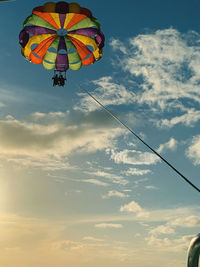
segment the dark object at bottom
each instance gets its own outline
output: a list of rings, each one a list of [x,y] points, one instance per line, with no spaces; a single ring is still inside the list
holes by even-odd
[[[199,265],[200,248],[200,234],[197,235],[197,236],[193,238],[190,244],[188,251],[188,260],[187,267],[198,267]]]
[[[58,86],[56,85],[60,86],[64,86],[65,85],[66,77],[66,72],[64,72],[64,77],[62,73],[63,72],[59,72],[57,73],[56,69],[54,72],[54,76],[52,78],[53,82],[53,86]]]

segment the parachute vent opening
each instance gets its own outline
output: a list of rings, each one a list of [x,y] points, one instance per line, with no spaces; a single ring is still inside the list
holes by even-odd
[[[57,34],[60,36],[65,36],[69,33],[68,32],[66,29],[62,28],[61,28],[57,30]]]

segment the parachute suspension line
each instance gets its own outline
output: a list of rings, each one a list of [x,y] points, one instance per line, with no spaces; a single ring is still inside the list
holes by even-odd
[[[149,145],[138,135],[130,128],[123,122],[112,112],[107,108],[98,100],[90,93],[84,88],[80,86],[81,85],[73,81],[75,85],[76,85],[87,94],[100,106],[112,117],[123,126],[139,140],[155,154],[163,161],[172,169],[184,180],[197,191],[200,192],[200,189],[196,186],[188,179],[179,171],[171,164],[157,152]]]

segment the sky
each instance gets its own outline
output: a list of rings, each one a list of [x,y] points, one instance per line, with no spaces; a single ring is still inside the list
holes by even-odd
[[[0,266],[33,267],[37,266],[50,267],[94,267],[128,267],[132,266],[149,267],[183,267],[186,263],[188,247],[191,239],[199,232],[200,222],[199,194],[147,148],[109,115],[81,89],[86,89],[196,185],[200,187],[200,58],[200,2],[196,0],[127,0],[119,2],[113,0],[105,1],[80,0],[78,4],[90,9],[100,22],[106,39],[103,56],[99,62],[76,71],[68,70],[66,87],[52,87],[52,71],[47,71],[42,66],[29,63],[21,55],[18,37],[24,21],[34,7],[46,3],[41,0],[17,0],[9,2],[0,2],[0,20],[1,28],[0,51],[0,191]]]

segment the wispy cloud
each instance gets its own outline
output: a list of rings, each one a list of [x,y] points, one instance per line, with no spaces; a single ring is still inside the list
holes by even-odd
[[[106,199],[114,197],[123,198],[129,197],[129,195],[125,194],[125,193],[114,190],[111,190],[106,193],[108,194],[102,195],[103,200],[104,199]]]
[[[65,252],[69,251],[73,251],[73,250],[77,251],[83,249],[85,246],[86,245],[79,241],[67,240],[61,240],[53,242],[52,241],[51,248],[52,250],[56,250],[67,251]]]
[[[144,187],[148,190],[156,190],[159,189],[155,186],[151,185],[147,185]]]
[[[182,217],[178,217],[174,220],[170,221],[165,225],[158,225],[158,226],[154,228],[149,230],[148,237],[146,237],[146,238],[148,245],[155,247],[160,250],[167,251],[179,251],[187,249],[191,240],[193,236],[191,235],[187,235],[177,238],[176,236],[175,227],[195,227],[199,226],[200,222],[199,217],[195,216],[191,216],[184,218]],[[171,237],[173,234],[174,238]]]
[[[112,160],[114,160],[115,163],[119,164],[119,163],[135,165],[150,165],[155,164],[161,160],[157,157],[157,156],[152,153],[148,152],[143,152],[135,150],[126,150],[128,149],[118,152],[114,151],[116,150],[111,149],[110,152],[111,156],[110,156]],[[108,152],[109,154],[109,150],[107,150]]]
[[[95,122],[95,118],[80,114],[78,115],[82,116],[82,122],[75,121],[73,122],[71,117],[70,120],[68,112],[64,113],[60,112],[52,113],[53,112],[47,114],[37,113],[32,114],[28,119],[24,121],[15,119],[11,116],[7,116],[6,120],[0,120],[0,149],[1,157],[5,156],[7,160],[22,162],[24,158],[24,165],[32,164],[39,167],[40,163],[49,159],[49,170],[51,167],[51,163],[54,159],[53,168],[55,168],[56,160],[68,155],[73,152],[80,153],[89,153],[111,147],[115,144],[114,139],[120,136],[125,130],[118,128],[112,128],[112,126],[104,125],[102,121]]]
[[[95,171],[90,171],[84,172],[87,174],[91,176],[95,176],[103,178],[108,180],[115,184],[125,185],[129,183],[128,182],[127,180],[122,177],[124,176],[117,175],[113,173],[103,171],[99,171],[97,170]]]
[[[113,81],[113,78],[110,76],[106,76],[92,82],[96,88],[93,91],[93,96],[98,100],[105,106],[120,105],[124,104],[125,105],[132,103],[134,98],[135,98],[135,94],[132,92],[127,90],[124,85],[119,84]],[[90,96],[81,93],[80,96],[82,96],[81,101],[79,105],[74,107],[75,110],[80,110],[84,112],[90,112],[95,110],[100,109],[100,106],[95,103],[93,99],[92,100]]]
[[[173,228],[167,225],[159,225],[161,226],[157,226],[156,228],[150,230],[149,233],[152,235],[167,234],[174,234],[175,232]]]
[[[177,208],[176,206],[168,209],[149,209],[143,206],[139,203],[135,201],[131,201],[126,204],[122,205],[118,209],[122,211],[118,214],[113,214],[94,216],[88,216],[84,218],[79,218],[76,220],[72,220],[68,219],[68,223],[70,224],[93,223],[98,224],[103,222],[105,223],[109,223],[130,222],[143,222],[147,224],[146,227],[150,230],[156,227],[149,229],[149,224],[156,225],[167,225],[173,228],[175,227],[174,222],[178,223],[185,218],[189,218],[193,219],[193,227],[198,227],[198,218],[200,218],[200,210],[199,206],[186,206]],[[182,227],[190,227],[185,224],[183,224]],[[140,216],[136,216],[139,214]]]
[[[129,42],[124,42],[117,40],[111,42],[111,46],[114,51],[119,50],[124,54],[119,61],[115,62],[117,66],[121,65],[121,67],[125,72],[129,73],[134,80],[135,88],[137,91],[135,97],[131,100],[139,104],[146,104],[151,108],[151,112],[160,111],[160,121],[156,120],[155,123],[159,126],[172,127],[179,123],[189,126],[193,125],[200,120],[199,106],[200,98],[199,84],[200,66],[199,34],[193,31],[182,35],[178,30],[171,28],[170,29],[158,30],[152,33],[141,34],[133,38],[129,38]],[[120,50],[120,46],[125,47]],[[165,117],[167,111],[167,118]]]
[[[131,201],[131,202],[125,205],[120,207],[120,211],[122,212],[135,213],[136,215],[136,217],[141,218],[149,217],[149,212],[140,206],[137,202],[133,201]]]
[[[124,54],[128,54],[127,48],[119,39],[111,38],[110,43],[110,45],[114,51],[119,50]]]
[[[26,262],[30,262],[30,255],[35,258],[36,254],[40,258],[45,257],[47,265],[53,264],[53,266],[59,265],[65,266],[72,263],[72,266],[79,266],[84,263],[86,267],[89,261],[94,266],[98,259],[105,267],[108,261],[115,260],[112,266],[116,266],[119,261],[119,266],[125,262],[131,265],[133,262],[135,266],[144,266],[149,262],[154,262],[159,266],[167,267],[168,261],[166,265],[158,264],[158,262],[164,252],[170,252],[169,259],[171,258],[171,252],[179,252],[187,248],[192,237],[192,235],[170,238],[172,234],[168,238],[166,232],[163,239],[160,234],[156,235],[148,235],[145,241],[137,243],[132,241],[136,234],[132,233],[131,242],[118,242],[116,234],[121,234],[122,229],[124,237],[125,228],[124,224],[109,222],[93,224],[95,228],[95,232],[103,233],[108,231],[115,233],[113,240],[110,240],[109,235],[100,236],[92,235],[79,236],[78,231],[75,239],[69,239],[66,230],[66,225],[69,221],[56,222],[54,217],[53,221],[46,221],[33,218],[26,218],[15,215],[0,214],[1,228],[0,244],[1,250],[1,257],[5,258],[8,263],[12,266],[13,260],[17,261],[23,257],[26,266]],[[9,259],[12,252],[12,261]],[[173,267],[175,262],[170,262]],[[148,241],[149,247],[145,245]],[[141,252],[144,257],[141,259]],[[177,265],[175,266],[181,266],[181,263]]]
[[[83,240],[94,242],[102,242],[105,240],[103,239],[102,239],[90,236],[86,236],[82,238],[84,239]]]
[[[65,157],[57,157],[49,155],[49,156],[44,157],[40,157],[21,155],[16,155],[18,154],[14,155],[1,155],[0,158],[2,161],[7,161],[18,168],[22,167],[25,168],[31,168],[40,169],[40,168],[47,171],[69,170],[74,170],[78,168],[74,164],[69,164],[68,159]]]
[[[109,184],[96,179],[85,179],[81,180],[78,180],[83,182],[86,183],[90,183],[98,186],[102,186],[105,187],[109,185]]]
[[[168,223],[170,223],[170,224],[174,226],[187,227],[199,227],[200,225],[200,216],[196,216],[192,215],[193,216],[181,217],[176,218]]]
[[[96,224],[95,227],[98,228],[104,228],[102,229],[109,228],[117,228],[115,229],[123,228],[123,225],[121,224],[105,223],[99,223],[101,224]]]
[[[178,141],[173,138],[172,137],[169,141],[163,144],[161,144],[157,150],[158,154],[159,153],[165,152],[165,150],[172,150],[174,151],[177,147]]]
[[[149,246],[156,248],[157,250],[166,251],[170,251],[177,252],[182,251],[187,249],[191,240],[194,236],[192,235],[186,235],[179,238],[169,239],[171,238],[166,237],[162,238],[157,236],[158,235],[148,235],[150,236],[146,238],[146,240]]]
[[[191,143],[187,150],[186,151],[186,156],[191,159],[194,163],[196,165],[200,165],[200,135],[199,135],[192,137]]]
[[[121,172],[127,176],[133,176],[131,175],[141,176],[152,172],[150,171],[152,170],[146,169],[147,170],[135,168],[130,168],[126,171]]]
[[[178,116],[174,116],[173,118],[169,119],[161,119],[160,121],[156,122],[157,126],[162,127],[172,128],[173,127],[178,124],[183,124],[190,127],[193,126],[194,126],[194,124],[200,120],[200,111],[198,110],[193,109],[195,108],[189,108],[191,109],[187,109],[186,113],[182,115]]]

